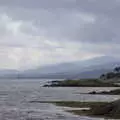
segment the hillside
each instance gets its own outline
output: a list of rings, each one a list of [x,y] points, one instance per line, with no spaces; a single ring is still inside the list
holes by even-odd
[[[120,67],[118,66],[119,67],[115,67],[112,71],[102,74],[100,77],[101,80],[109,81],[114,82],[120,82]]]
[[[115,66],[120,64],[119,60],[115,58],[107,56],[103,56],[101,57],[97,57],[92,59],[81,61],[77,61],[66,63],[55,64],[46,66],[38,67],[39,68],[23,71],[23,72],[19,74],[19,78],[39,78],[56,79],[71,79],[88,78],[97,78],[102,74],[108,72],[110,72]]]
[[[120,63],[118,59],[113,57],[105,56],[101,56],[103,57],[98,57],[82,61],[67,62],[67,63],[54,64],[43,66],[36,68],[26,70],[22,71],[12,70],[0,70],[0,78],[17,78],[22,79],[26,78],[33,79],[38,79],[42,78],[49,79],[72,79],[89,78],[98,78],[101,74],[109,72],[111,72],[114,67],[119,65]]]

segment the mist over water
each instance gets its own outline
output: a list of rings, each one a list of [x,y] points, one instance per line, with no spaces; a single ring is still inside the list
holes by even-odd
[[[40,80],[1,80],[0,83],[0,120],[96,120],[98,119],[96,118],[92,118],[81,116],[72,115],[72,114],[66,112],[60,107],[58,107],[52,104],[44,103],[30,103],[30,101],[53,101],[68,100],[73,101],[71,100],[78,101],[111,101],[120,98],[120,96],[113,96],[95,95],[79,94],[81,93],[85,93],[89,91],[96,90],[98,91],[101,90],[101,88],[55,88],[45,88],[41,87],[44,82]],[[103,90],[107,90],[116,89],[114,88],[102,88],[102,91]],[[103,119],[99,119],[97,120],[102,120]]]

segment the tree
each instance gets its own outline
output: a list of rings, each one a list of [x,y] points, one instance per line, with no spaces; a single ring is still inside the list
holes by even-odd
[[[100,79],[105,79],[105,76],[107,75],[103,74],[100,76]]]
[[[114,72],[110,72],[106,74],[106,78],[109,79],[114,78],[115,77],[115,73]]]
[[[114,71],[118,73],[120,72],[120,67],[116,67],[115,69],[114,67]]]

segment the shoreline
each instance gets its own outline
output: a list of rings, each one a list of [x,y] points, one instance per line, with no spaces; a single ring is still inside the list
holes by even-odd
[[[64,111],[69,112],[76,115],[83,116],[93,117],[100,118],[115,119],[120,119],[120,115],[118,113],[111,115],[113,114],[109,114],[111,109],[112,112],[112,109],[110,108],[116,107],[116,104],[120,103],[120,100],[116,100],[118,101],[110,102],[87,102],[71,101],[30,101],[30,103],[47,103],[54,104],[54,105],[62,107]]]
[[[113,82],[106,82],[96,79],[86,79],[82,80],[70,80],[56,81],[51,81],[47,83],[44,85],[42,86],[45,87],[120,87],[120,85],[112,83]]]

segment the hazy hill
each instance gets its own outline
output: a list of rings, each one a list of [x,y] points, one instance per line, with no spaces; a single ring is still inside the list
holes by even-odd
[[[40,67],[33,69],[22,71],[21,72],[14,70],[0,70],[0,77],[15,78],[49,78],[51,79],[56,78],[60,79],[73,78],[91,78],[98,77],[102,74],[111,71],[114,67],[119,65],[120,63],[118,59],[112,57],[106,56],[102,56],[104,57],[98,57],[91,59],[82,61],[78,61],[66,63],[56,64],[45,66]]]
[[[62,79],[67,78],[89,78],[98,77],[103,73],[109,72],[110,71],[116,66],[120,64],[119,60],[112,57],[106,56],[102,56],[104,57],[99,57],[83,61],[78,61],[67,63],[56,64],[42,67],[38,67],[40,68],[24,71],[21,75],[21,77],[31,77],[35,78],[33,77],[48,78],[58,78]]]

